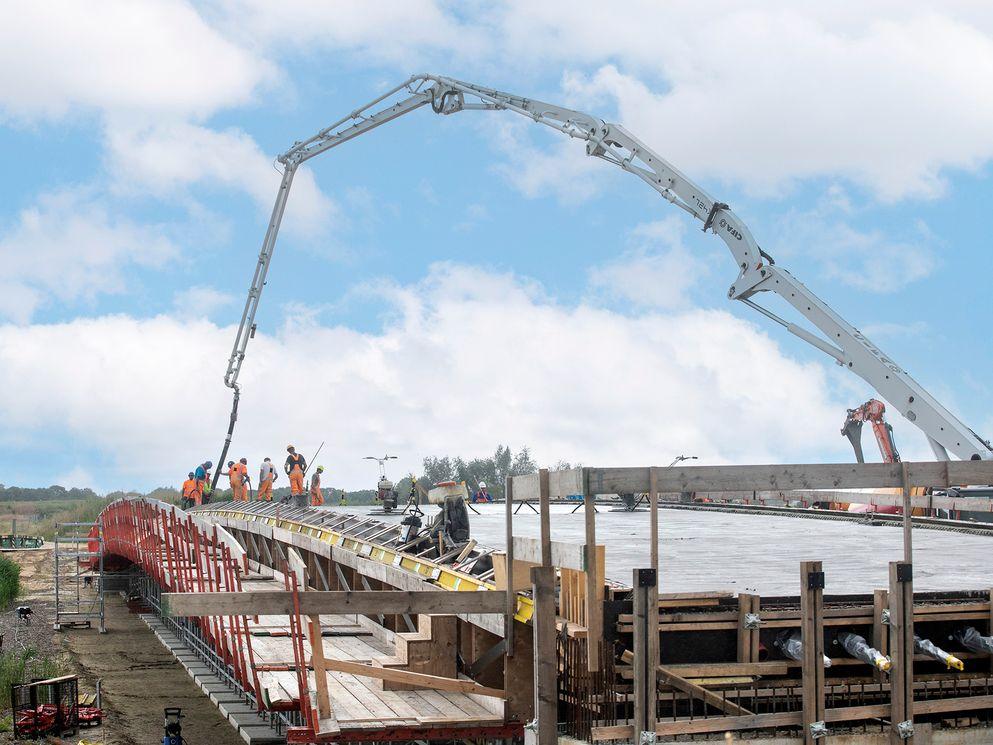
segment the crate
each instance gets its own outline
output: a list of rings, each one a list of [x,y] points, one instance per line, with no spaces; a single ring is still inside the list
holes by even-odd
[[[52,735],[60,737],[66,734],[76,734],[79,726],[78,678],[74,675],[44,680],[36,680],[28,683],[11,685],[11,705],[13,717],[14,739],[34,739]]]

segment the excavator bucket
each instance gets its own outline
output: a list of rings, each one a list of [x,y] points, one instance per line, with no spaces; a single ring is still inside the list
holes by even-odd
[[[861,439],[863,421],[852,416],[855,410],[849,410],[847,419],[840,433],[848,438],[854,450],[856,458],[858,463],[865,463]]]

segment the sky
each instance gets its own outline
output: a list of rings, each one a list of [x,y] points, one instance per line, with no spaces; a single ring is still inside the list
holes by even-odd
[[[0,483],[142,490],[180,483],[197,463],[218,458],[232,402],[223,377],[280,178],[275,156],[417,72],[433,72],[576,108],[626,127],[744,219],[764,250],[890,355],[961,419],[988,439],[993,432],[989,208],[993,195],[993,9],[967,2],[731,3],[647,2],[373,2],[114,0],[98,3],[0,0],[0,155]],[[867,384],[750,309],[725,298],[737,270],[724,244],[637,179],[585,154],[584,145],[508,112],[466,112],[442,118],[425,107],[311,161],[297,174],[241,377],[243,392],[231,456],[282,461],[287,443],[310,455],[323,442],[325,482],[351,489],[372,487],[378,469],[362,456],[391,454],[397,479],[430,455],[486,456],[499,444],[530,447],[538,464],[664,465],[681,453],[706,463],[848,462],[853,453],[839,432],[847,410],[875,394]],[[932,457],[921,432],[894,411],[896,441],[905,459]],[[764,296],[760,302],[786,315],[786,305]],[[879,458],[866,432],[866,453]]]

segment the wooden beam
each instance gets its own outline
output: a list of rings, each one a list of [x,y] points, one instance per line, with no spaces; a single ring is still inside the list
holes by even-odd
[[[801,583],[801,634],[803,650],[802,669],[802,707],[803,741],[806,745],[816,743],[810,725],[824,721],[825,699],[824,694],[823,633],[823,600],[824,578],[821,561],[808,561],[801,563],[800,579]]]
[[[505,623],[504,628],[504,637],[507,641],[507,657],[513,657],[515,652],[514,637],[514,628],[517,603],[517,596],[514,579],[513,513],[514,489],[514,478],[509,476],[505,479],[505,530],[506,552],[506,586],[504,602]]]
[[[903,487],[902,464],[866,463],[862,464],[814,464],[726,466],[679,466],[658,470],[656,487],[662,492],[739,491]],[[952,461],[948,462],[916,462],[907,464],[908,479],[913,486],[930,487],[993,483],[993,461]],[[589,488],[593,494],[644,493],[650,489],[649,467],[588,468]]]
[[[300,611],[302,615],[323,614],[455,614],[460,613],[501,614],[505,611],[503,593],[484,591],[465,592],[440,590],[428,591],[386,591],[374,590],[352,591],[311,591],[300,593]],[[287,615],[293,611],[292,593],[284,591],[250,591],[244,592],[166,593],[162,595],[163,615],[195,617],[230,615]]]
[[[540,543],[539,548],[540,562],[543,567],[553,566],[553,549],[550,534],[549,473],[548,469],[539,469],[539,506],[540,528]],[[515,557],[518,549],[515,545]]]
[[[549,539],[547,547],[550,553],[548,564],[543,559],[543,552],[545,548],[541,539],[518,536],[514,536],[513,541],[513,555],[516,562],[525,562],[536,565],[543,565],[580,571],[588,571],[586,546],[582,543],[555,541]]]
[[[531,568],[531,577],[533,585],[534,613],[532,620],[535,659],[534,672],[535,713],[538,726],[537,731],[538,743],[557,743],[558,696],[557,681],[558,669],[556,643],[555,569],[549,565]]]
[[[328,670],[364,677],[370,677],[413,686],[421,688],[486,696],[503,699],[507,696],[504,690],[485,687],[471,681],[417,673],[399,669],[375,667],[361,663],[342,660],[328,659],[325,663]]]
[[[891,686],[890,742],[913,744],[913,737],[906,739],[900,738],[899,729],[901,723],[913,721],[914,704],[913,697],[913,671],[914,637],[912,564],[906,562],[891,562],[889,566],[890,587],[889,592],[890,616],[890,646],[892,665],[889,678]]]
[[[658,638],[657,618],[658,614],[656,595],[652,591],[656,583],[655,570],[650,568],[646,570],[634,569],[632,586],[634,618],[632,666],[634,673],[633,689],[634,695],[634,742],[641,742],[643,732],[654,732],[656,719],[657,686],[656,682],[658,665],[654,655],[654,647],[651,643],[652,637]]]
[[[599,571],[596,541],[595,516],[595,496],[590,486],[589,477],[589,469],[583,467],[583,490],[586,546],[585,551],[586,566],[590,568],[586,573],[586,610],[588,670],[593,673],[600,669],[599,653],[603,631],[602,627],[603,611],[602,603],[603,581]]]
[[[656,669],[657,678],[667,684],[704,702],[720,711],[733,715],[754,716],[751,712],[744,708],[707,689],[687,680],[670,667],[658,665]],[[633,664],[634,656],[631,651],[625,650],[622,654],[622,661],[629,664]],[[657,730],[658,732],[662,725],[658,725]],[[795,715],[799,718],[799,712]]]
[[[883,611],[888,609],[888,591],[876,589],[873,595],[873,631],[872,646],[885,656],[888,656],[889,648],[889,629],[882,619]],[[887,674],[877,668],[874,668],[873,676],[876,681],[880,683],[887,681]]]

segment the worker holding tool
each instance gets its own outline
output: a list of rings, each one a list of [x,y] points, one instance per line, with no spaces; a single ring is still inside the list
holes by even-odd
[[[478,490],[472,495],[471,500],[472,503],[489,503],[493,502],[493,498],[488,491],[486,483],[481,480],[478,484]]]
[[[292,501],[295,506],[306,506],[306,499],[304,493],[304,477],[307,466],[306,462],[303,456],[297,453],[293,444],[287,447],[288,456],[284,465],[284,469],[289,478],[291,491],[291,497]]]
[[[210,473],[212,466],[212,461],[206,461],[197,467],[194,473],[194,477],[198,484],[199,488],[198,492],[199,500],[196,504],[207,504],[210,500],[211,487],[210,480]]]
[[[242,482],[240,500],[246,502],[250,501],[251,493],[252,490],[250,477],[248,472],[247,459],[243,457],[239,461],[238,467]]]
[[[318,466],[315,472],[311,477],[309,493],[311,507],[317,507],[323,505],[324,499],[321,489],[321,475],[324,470],[323,466]]]
[[[273,484],[277,477],[277,473],[269,458],[265,457],[260,468],[258,493],[256,498],[260,501],[267,501],[271,502]]]
[[[198,502],[196,496],[199,489],[197,480],[195,478],[195,472],[189,472],[188,478],[183,484],[181,494],[182,499],[181,506],[183,510],[187,510]]]

